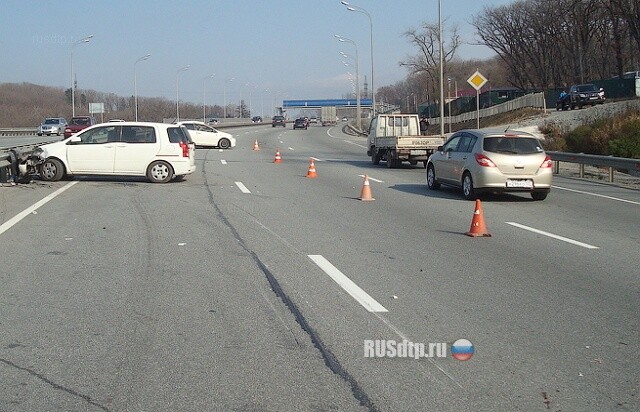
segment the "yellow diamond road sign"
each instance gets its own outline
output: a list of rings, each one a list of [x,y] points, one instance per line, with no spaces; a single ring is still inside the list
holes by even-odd
[[[476,71],[468,80],[467,78],[467,82],[477,90],[479,90],[485,85],[488,80],[478,71]]]

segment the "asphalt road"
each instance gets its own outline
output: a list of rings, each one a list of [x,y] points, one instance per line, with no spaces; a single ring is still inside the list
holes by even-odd
[[[140,179],[90,178],[0,188],[0,236],[3,246],[0,268],[0,411],[62,410],[81,411],[338,411],[592,411],[640,409],[638,348],[640,301],[640,192],[614,186],[558,177],[547,200],[535,203],[526,195],[485,196],[481,205],[491,238],[467,238],[475,206],[453,189],[427,190],[421,167],[394,169],[372,166],[365,153],[365,139],[344,135],[339,127],[299,130],[265,127],[234,129],[239,145],[232,150],[197,149],[197,172],[183,181],[156,186]],[[365,357],[365,341],[447,344],[445,358]],[[450,356],[451,344],[462,337],[472,342],[476,353],[469,361],[458,361]],[[374,202],[358,201],[365,174],[369,175]],[[318,178],[306,178],[310,157],[314,157]],[[281,151],[282,163],[274,163],[276,148]],[[262,150],[251,150],[256,139]]]

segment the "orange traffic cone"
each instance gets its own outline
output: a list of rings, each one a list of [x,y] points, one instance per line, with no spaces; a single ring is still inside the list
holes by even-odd
[[[365,175],[363,185],[359,199],[359,200],[366,201],[371,201],[375,200],[372,196],[371,188],[370,187],[369,180],[367,175]]]
[[[489,234],[484,220],[481,204],[481,200],[477,199],[475,204],[475,208],[473,217],[471,225],[469,232],[466,232],[465,235],[473,237],[491,237],[491,234]]]
[[[277,148],[275,156],[274,163],[280,163],[282,162],[281,155],[279,151]]]
[[[314,159],[312,158],[310,158],[310,162],[307,175],[306,176],[306,177],[311,178],[316,178],[317,176],[317,174],[314,163]]]
[[[260,149],[258,142],[258,141],[256,138],[253,148],[254,151],[259,151]]]

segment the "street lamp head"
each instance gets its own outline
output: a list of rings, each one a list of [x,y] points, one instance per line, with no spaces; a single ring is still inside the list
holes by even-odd
[[[349,3],[346,1],[342,0],[341,3],[342,4],[346,6],[349,6]]]
[[[347,10],[352,11],[359,11],[354,8],[349,6],[348,5]]]
[[[82,42],[86,42],[85,43],[90,41],[94,36],[92,35],[90,35],[88,36],[83,39],[82,38]]]

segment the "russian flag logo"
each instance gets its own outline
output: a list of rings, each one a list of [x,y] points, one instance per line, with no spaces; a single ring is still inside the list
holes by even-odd
[[[473,356],[474,352],[474,346],[469,340],[465,339],[458,339],[452,344],[451,351],[452,357],[458,360],[463,361],[469,360]]]

